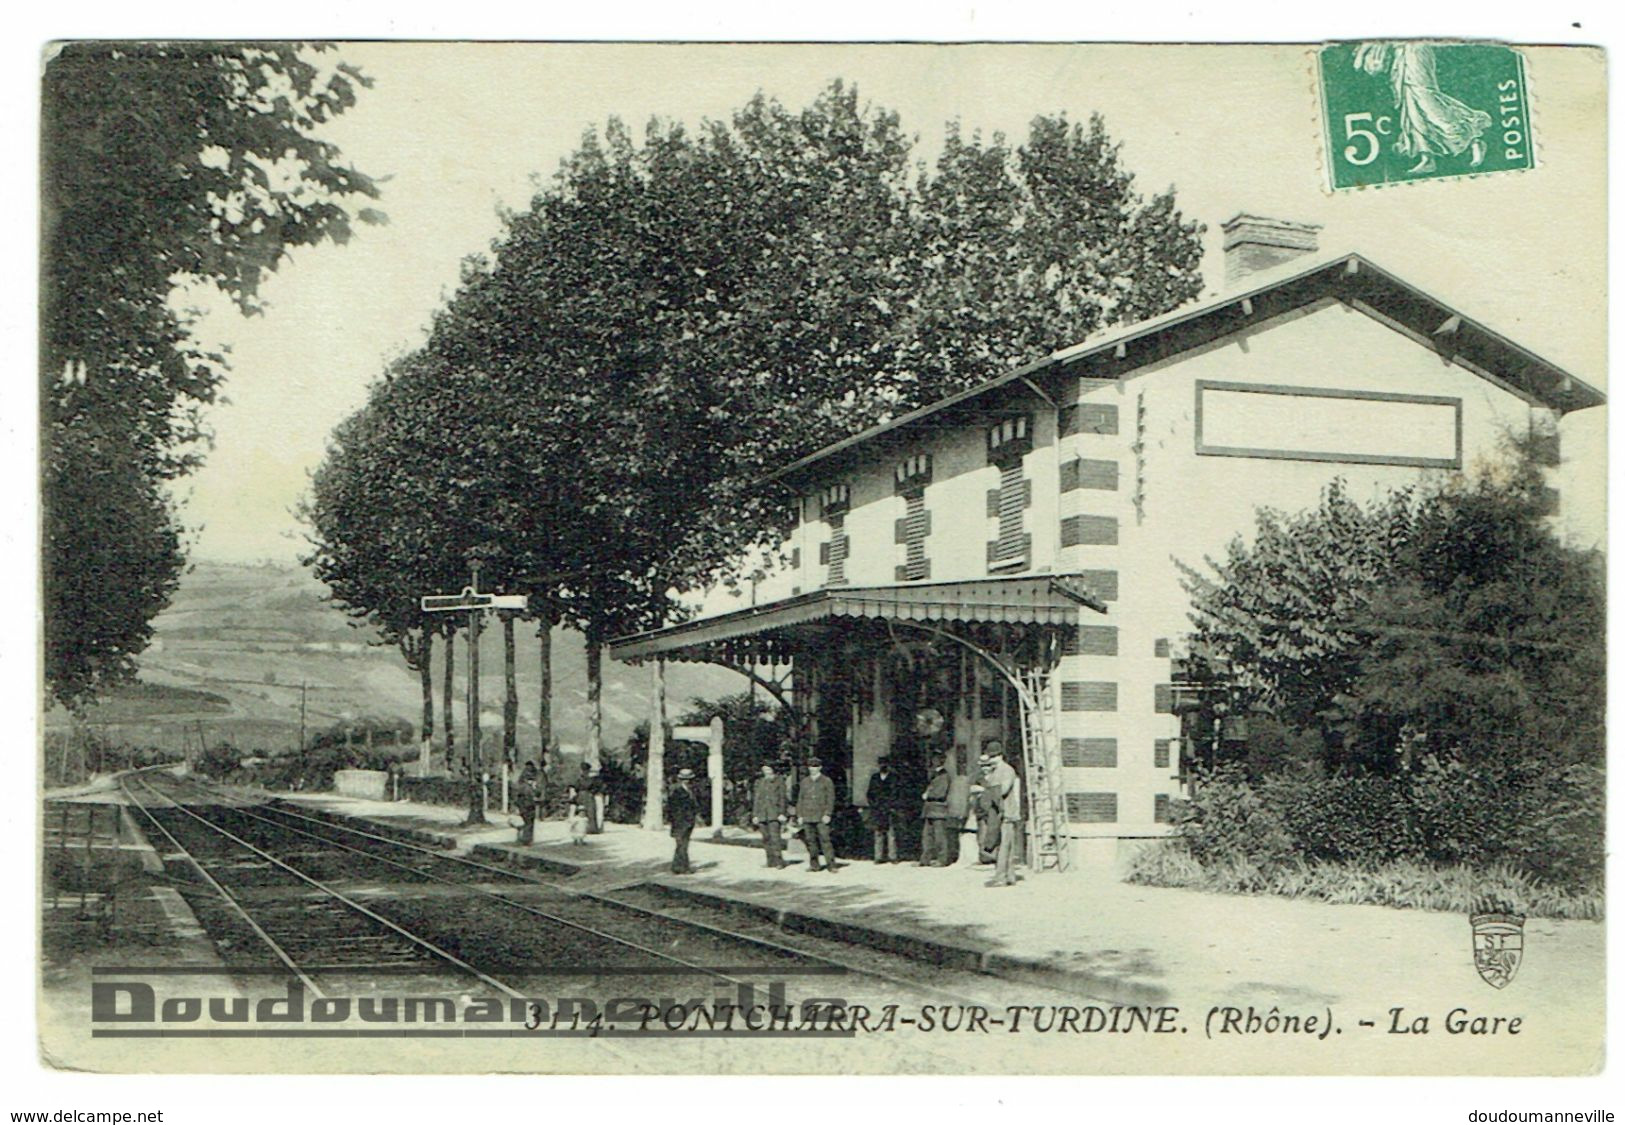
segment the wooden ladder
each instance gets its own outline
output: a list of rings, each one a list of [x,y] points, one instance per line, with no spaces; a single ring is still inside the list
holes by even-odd
[[[1058,720],[1049,675],[1044,671],[1029,668],[1020,671],[1023,751],[1029,810],[1028,832],[1030,864],[1035,871],[1064,871],[1070,869],[1070,839],[1067,826],[1058,732]]]

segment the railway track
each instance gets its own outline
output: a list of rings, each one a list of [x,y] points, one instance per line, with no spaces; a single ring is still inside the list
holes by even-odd
[[[925,1000],[984,1005],[999,994],[985,979],[945,973],[889,955],[798,935],[794,946],[750,926],[732,926],[627,900],[618,895],[544,879],[283,808],[253,805],[207,783],[164,774],[159,787],[147,775],[130,775],[125,788],[142,814],[203,879],[196,892],[211,892],[217,909],[254,935],[259,960],[296,973],[317,996],[325,975],[434,971],[509,998],[532,995],[565,979],[649,976],[665,984],[756,987],[768,976],[837,976],[843,993],[858,991],[875,1000]],[[366,882],[384,880],[387,890]],[[289,900],[288,889],[305,892]]]
[[[145,775],[131,775],[122,783],[124,791],[144,819],[215,895],[220,905],[258,939],[259,951],[294,975],[319,1000],[327,995],[316,977],[339,973],[358,974],[442,965],[481,982],[510,998],[523,998],[523,992],[472,965],[453,952],[402,925],[335,886],[304,871],[159,790]],[[314,902],[304,898],[269,900],[253,891],[280,885],[304,886],[317,893]],[[230,930],[222,951],[230,968],[255,969],[267,963],[261,958],[238,956],[245,951],[230,940]],[[173,818],[160,817],[156,808],[171,810],[195,826],[193,832],[178,831]],[[236,852],[218,846],[222,841],[235,846]]]

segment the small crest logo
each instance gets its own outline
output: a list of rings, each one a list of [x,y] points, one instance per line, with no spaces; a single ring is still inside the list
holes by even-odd
[[[1523,928],[1526,917],[1507,909],[1492,908],[1473,913],[1470,917],[1472,927],[1475,968],[1485,982],[1498,989],[1506,987],[1515,976],[1523,958]]]

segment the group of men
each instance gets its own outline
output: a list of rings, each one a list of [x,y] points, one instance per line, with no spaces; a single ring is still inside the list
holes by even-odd
[[[996,864],[990,886],[1011,886],[1016,880],[1013,868],[1023,824],[1021,778],[1004,757],[1002,744],[991,740],[984,748],[975,780],[965,774],[951,775],[941,754],[934,757],[926,787],[917,796],[884,758],[868,781],[865,794],[876,864],[900,862],[896,830],[920,808],[922,824],[920,866],[947,867],[959,862],[963,829],[972,810],[976,811],[979,860]],[[808,871],[833,872],[844,866],[836,860],[830,829],[836,805],[836,787],[817,758],[812,758],[792,800],[788,781],[772,763],[764,763],[751,792],[751,823],[760,831],[769,868],[785,868],[785,833],[799,830],[808,853]],[[693,790],[694,770],[681,768],[666,798],[666,810],[674,841],[673,874],[690,874],[689,842],[701,815],[701,801]],[[526,762],[515,787],[515,806],[520,818],[518,843],[533,844],[537,814],[545,798],[545,778],[535,762]],[[590,820],[599,814],[595,769],[571,798],[585,807]]]
[[[1005,759],[1002,744],[994,740],[984,748],[976,781],[967,775],[950,775],[943,757],[935,756],[926,789],[916,798],[884,758],[870,778],[865,793],[876,864],[898,863],[897,830],[918,806],[923,814],[920,866],[945,867],[958,862],[963,829],[973,807],[976,813],[979,859],[995,864],[995,874],[987,886],[1010,886],[1016,881],[1013,866],[1023,821],[1020,777]],[[839,871],[831,842],[830,825],[835,806],[834,782],[823,773],[821,760],[814,758],[807,763],[808,771],[792,802],[785,783],[773,765],[765,762],[752,791],[751,823],[760,831],[769,868],[785,868],[783,836],[795,818],[808,852],[808,871]],[[679,836],[679,852],[686,868],[686,838]],[[674,837],[678,835],[676,808],[671,813]]]

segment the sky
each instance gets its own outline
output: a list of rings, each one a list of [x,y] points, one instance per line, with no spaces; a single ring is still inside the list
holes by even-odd
[[[201,334],[233,348],[225,402],[209,412],[217,443],[204,468],[177,489],[198,558],[293,561],[305,545],[294,512],[335,424],[358,407],[387,360],[420,344],[431,314],[455,287],[460,261],[499,234],[501,208],[522,208],[588,128],[618,115],[638,131],[653,114],[690,122],[728,115],[760,90],[798,108],[836,77],[856,84],[865,101],[896,110],[928,156],[951,118],[967,129],[1021,136],[1033,115],[1060,111],[1080,120],[1099,111],[1146,194],[1174,186],[1181,210],[1209,225],[1205,272],[1212,289],[1221,277],[1218,224],[1240,211],[1323,224],[1322,249],[1360,253],[1601,388],[1605,386],[1606,240],[1604,63],[1600,52],[1582,48],[1534,48],[1527,53],[1539,168],[1529,172],[1331,194],[1326,189],[1312,50],[1298,45],[841,45],[425,44],[345,43],[340,53],[375,82],[328,133],[354,165],[382,179],[387,226],[361,228],[349,245],[301,249],[263,288],[268,314],[246,320],[222,303],[211,303]],[[1600,540],[1605,454],[1603,407],[1566,421],[1564,498],[1577,539]]]

